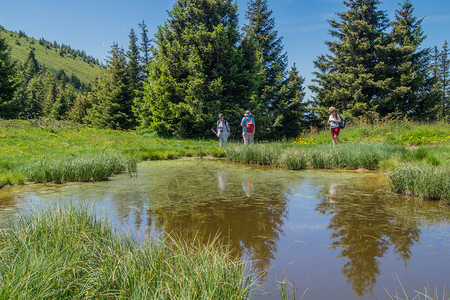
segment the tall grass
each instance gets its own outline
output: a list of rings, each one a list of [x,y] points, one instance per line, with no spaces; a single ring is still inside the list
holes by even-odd
[[[282,149],[280,144],[276,143],[270,144],[258,144],[252,145],[248,147],[240,144],[233,144],[228,146],[225,150],[225,157],[229,159],[234,162],[263,165],[277,165],[279,159],[282,153]]]
[[[231,258],[229,249],[218,246],[215,240],[204,242],[199,239],[191,244],[176,238],[169,238],[159,241],[151,239],[142,246],[129,237],[117,235],[106,223],[91,215],[86,208],[72,208],[60,208],[43,212],[20,220],[19,224],[0,232],[0,299],[246,299],[250,295],[252,283],[246,265]]]
[[[143,131],[124,131],[92,128],[87,126],[68,122],[47,119],[25,120],[0,120],[0,187],[10,184],[22,183],[26,181],[48,182],[85,181],[103,180],[114,174],[124,171],[133,172],[137,161],[152,159],[173,159],[185,156],[204,156],[208,155],[219,156],[223,155],[216,141],[169,139],[164,139]]]
[[[232,161],[237,162],[264,165],[270,165],[295,170],[304,169],[308,167],[323,169],[337,168],[354,169],[362,168],[371,169],[376,169],[381,161],[389,158],[393,155],[400,153],[401,148],[397,146],[387,145],[341,145],[338,147],[327,146],[305,147],[290,147],[284,148],[277,144],[262,144],[247,147],[242,145],[230,147],[225,150],[225,157]]]
[[[36,182],[53,182],[58,183],[74,181],[94,181],[107,180],[111,175],[120,173],[127,170],[130,175],[136,171],[137,161],[135,158],[130,158],[122,156],[116,153],[108,152],[101,152],[103,153],[87,154],[80,156],[46,157],[33,161],[22,167],[22,171],[29,180]]]
[[[402,164],[387,172],[387,176],[392,190],[399,193],[403,193],[428,199],[450,200],[450,170],[448,165],[435,166],[429,163],[417,163],[415,164]]]
[[[235,145],[225,149],[225,158],[235,162],[274,166],[294,170],[300,170],[308,168],[327,169],[333,168],[355,170],[361,168],[372,170],[384,169],[393,191],[428,199],[450,200],[450,186],[449,182],[450,174],[449,164],[445,159],[445,155],[435,155],[435,149],[417,148],[408,148],[400,145],[362,144],[340,145],[336,147],[328,146],[302,147],[288,147],[277,144],[260,144],[252,146]]]

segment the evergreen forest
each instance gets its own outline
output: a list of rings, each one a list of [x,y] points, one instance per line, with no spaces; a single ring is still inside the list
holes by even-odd
[[[261,139],[274,140],[295,138],[308,129],[325,125],[330,105],[338,108],[341,114],[353,120],[362,119],[371,122],[381,119],[435,120],[448,118],[449,104],[449,65],[447,40],[431,49],[421,46],[427,35],[422,28],[423,18],[415,15],[413,3],[409,0],[399,3],[392,20],[379,7],[382,1],[370,0],[344,0],[346,10],[335,14],[335,19],[329,20],[330,40],[324,42],[328,48],[327,53],[317,53],[313,84],[306,88],[300,71],[295,64],[288,66],[288,57],[267,0],[249,0],[245,12],[245,24],[239,24],[237,3],[231,0],[177,0],[164,23],[158,27],[154,37],[150,37],[148,28],[144,20],[129,31],[129,43],[125,49],[114,42],[105,63],[67,45],[30,38],[23,32],[11,32],[0,26],[0,119],[32,119],[41,117],[87,124],[97,127],[124,130],[147,129],[162,136],[175,136],[185,138],[200,138],[209,136],[219,113],[224,113],[232,128],[237,128],[245,110],[250,110],[257,121],[257,134]],[[305,88],[311,89],[312,99],[305,99]]]

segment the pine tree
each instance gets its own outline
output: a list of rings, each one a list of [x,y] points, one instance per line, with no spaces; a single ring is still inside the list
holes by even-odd
[[[17,101],[14,101],[14,94],[18,86],[18,84],[15,79],[15,65],[12,60],[10,53],[10,49],[7,44],[5,39],[0,35],[0,118],[16,118],[21,108],[19,106]]]
[[[329,33],[336,40],[325,42],[332,54],[320,55],[314,63],[318,71],[314,72],[316,78],[312,80],[319,85],[309,87],[315,93],[314,100],[317,112],[322,120],[327,120],[329,107],[334,106],[349,116],[360,117],[371,119],[390,113],[383,110],[385,97],[391,80],[386,76],[389,69],[389,43],[386,37],[385,31],[388,25],[388,20],[384,11],[377,10],[380,1],[372,0],[350,0],[343,3],[349,8],[346,12],[338,13],[339,21],[332,20],[328,22],[332,28]]]
[[[163,134],[173,134],[186,137],[210,135],[210,129],[215,123],[218,112],[223,112],[228,120],[232,121],[231,127],[237,128],[239,120],[251,99],[257,79],[249,62],[244,56],[245,50],[238,46],[240,38],[238,30],[237,6],[230,0],[202,0],[196,1],[178,0],[169,14],[169,19],[164,26],[160,27],[156,36],[156,49],[149,78],[150,82],[145,85],[144,103],[140,110],[141,122],[149,124],[157,132]],[[150,113],[146,112],[144,108],[148,108]]]

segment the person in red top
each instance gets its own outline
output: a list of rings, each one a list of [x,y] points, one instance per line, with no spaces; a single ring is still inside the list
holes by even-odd
[[[244,143],[245,145],[254,144],[255,123],[255,121],[253,117],[252,118],[251,113],[248,109],[245,113],[243,118],[241,122],[241,126],[243,127],[243,137]]]

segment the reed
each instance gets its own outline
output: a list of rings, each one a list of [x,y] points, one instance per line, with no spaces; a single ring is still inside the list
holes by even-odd
[[[364,168],[369,169],[377,169],[380,162],[381,161],[399,153],[401,147],[389,145],[341,145],[338,147],[327,146],[305,147],[288,147],[284,148],[279,144],[261,144],[246,147],[241,145],[235,145],[225,150],[225,157],[236,162],[264,165],[271,165],[296,170],[304,169],[308,167],[323,169],[339,168],[352,169]]]
[[[285,150],[284,150],[277,163],[276,162],[277,166],[283,167],[292,170],[301,170],[307,168],[308,164],[308,159],[304,152],[299,151],[298,149],[287,149]]]
[[[448,165],[443,165],[435,166],[429,163],[422,162],[420,163],[409,163],[401,164],[394,169],[387,172],[386,173],[392,190],[398,193],[404,193],[408,195],[416,196],[427,199],[450,200],[450,184],[448,179],[450,178],[450,169]]]
[[[272,165],[276,166],[278,164],[280,157],[282,153],[282,148],[280,144],[276,143],[272,143],[270,144],[258,144],[247,146],[234,144],[227,147],[224,151],[225,157],[234,162],[263,165]]]
[[[132,175],[136,170],[137,162],[136,158],[124,157],[112,152],[104,152],[100,153],[87,154],[79,156],[45,157],[39,159],[31,162],[21,168],[21,170],[30,181],[39,182],[51,182],[60,183],[74,181],[83,181],[81,182],[106,180],[112,175],[127,171]]]
[[[85,207],[52,209],[20,219],[18,224],[0,232],[0,299],[166,299],[245,299],[249,297],[253,284],[246,264],[231,258],[229,249],[219,246],[216,240],[205,241],[198,239],[191,243],[184,242],[177,238],[168,238],[161,240],[151,239],[143,244],[138,243],[130,237],[118,235],[107,223],[91,215]]]

